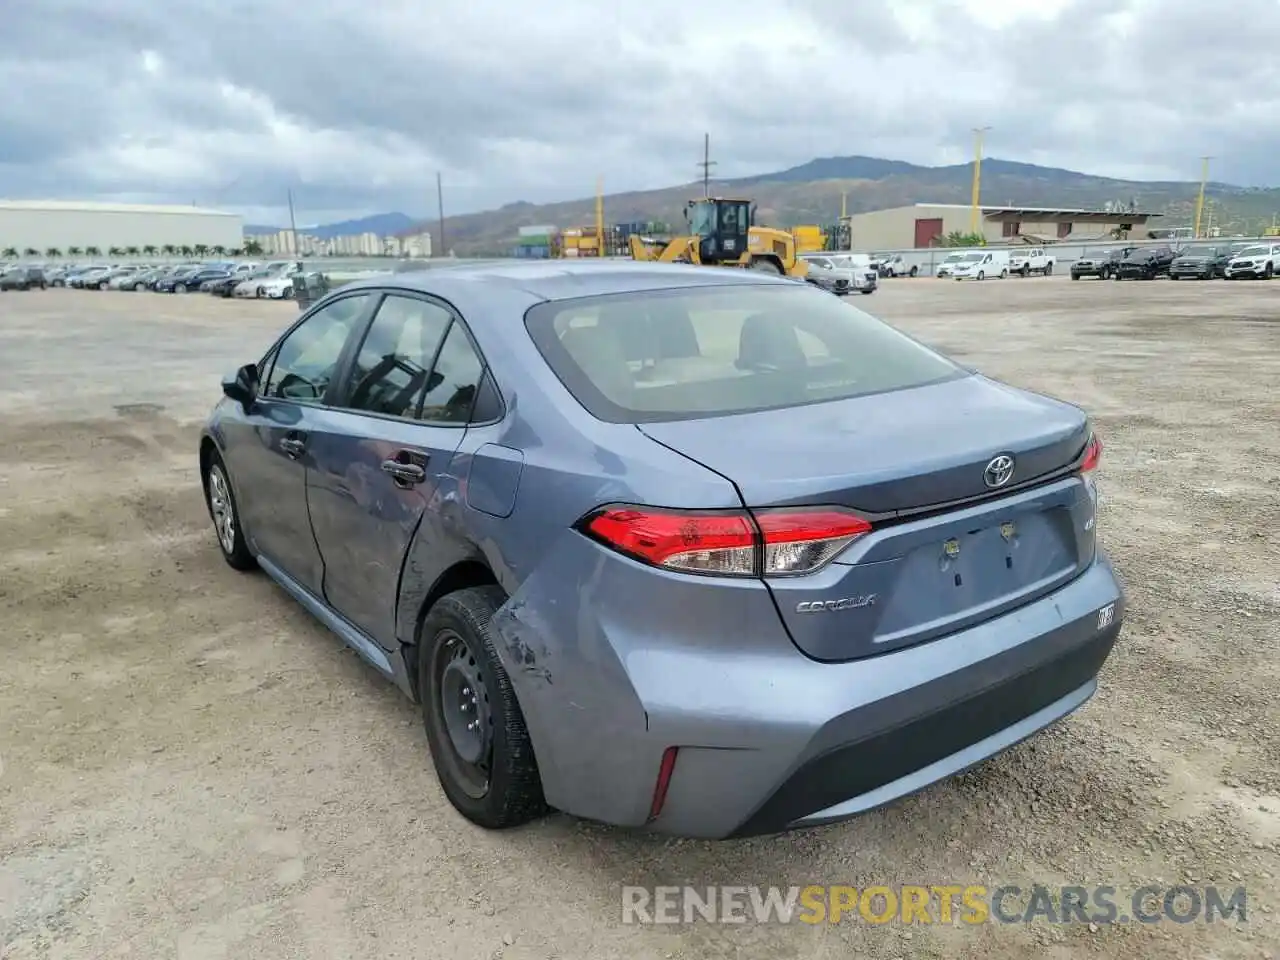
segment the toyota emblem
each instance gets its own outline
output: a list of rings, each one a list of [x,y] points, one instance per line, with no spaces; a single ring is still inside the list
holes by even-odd
[[[1003,454],[992,459],[986,466],[984,472],[984,480],[987,487],[995,489],[1006,485],[1011,479],[1014,473],[1014,460],[1012,456]]]

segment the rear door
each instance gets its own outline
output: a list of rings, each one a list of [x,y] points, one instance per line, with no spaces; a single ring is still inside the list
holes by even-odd
[[[396,605],[401,571],[407,549],[467,428],[484,367],[461,318],[440,300],[391,290],[384,295],[359,346],[350,359],[339,397],[313,432],[307,490],[312,529],[324,564],[324,595],[331,606],[385,650],[396,647]]]

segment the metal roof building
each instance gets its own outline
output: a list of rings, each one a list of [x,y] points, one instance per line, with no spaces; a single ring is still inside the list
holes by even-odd
[[[1101,239],[1122,227],[1141,228],[1161,214],[1141,211],[1106,211],[1049,207],[1022,207],[983,205],[979,208],[979,229],[988,243],[1051,243]],[[972,206],[965,204],[918,203],[914,205],[855,214],[848,218],[854,249],[865,250],[926,248],[936,245],[939,238],[953,232],[969,233],[972,220]]]
[[[51,249],[67,252],[73,248],[85,249],[95,247],[104,252],[112,248],[183,246],[238,248],[243,244],[243,225],[240,215],[192,206],[145,205],[62,201],[26,201],[0,200],[0,251],[13,248],[21,252],[31,248],[42,254]]]

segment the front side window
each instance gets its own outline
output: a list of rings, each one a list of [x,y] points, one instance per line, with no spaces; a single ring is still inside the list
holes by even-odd
[[[280,343],[262,397],[318,402],[323,398],[336,371],[343,348],[369,304],[371,294],[365,293],[341,298],[326,305],[309,316]]]
[[[595,417],[612,422],[646,422],[715,416],[823,402],[911,387],[965,375],[955,364],[881,322],[809,285],[742,285],[642,292],[543,303],[529,309],[525,325],[545,360],[578,401]]]
[[[415,417],[431,379],[430,373],[436,352],[453,319],[450,312],[436,303],[406,296],[388,295],[381,304],[356,357],[349,376],[344,405],[350,409],[400,417]]]

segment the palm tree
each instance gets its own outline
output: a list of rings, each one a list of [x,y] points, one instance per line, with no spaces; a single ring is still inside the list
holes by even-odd
[[[138,256],[140,252],[139,247],[135,246],[129,246],[125,249],[128,255],[134,257]]]
[[[237,258],[243,256],[245,252],[242,248],[233,248],[227,251],[229,256]]]
[[[24,252],[24,256],[31,257],[39,255],[39,251],[32,247],[27,247]]]
[[[144,254],[149,257],[154,256],[157,252],[157,246],[148,244],[142,248]]]
[[[209,247],[204,244],[196,244],[192,249],[195,255],[201,257],[207,256],[209,252]]]
[[[15,259],[19,256],[18,249],[14,247],[8,247],[3,250],[3,256],[7,259]]]
[[[163,246],[162,250],[165,255],[171,257],[177,254],[177,247],[171,244],[167,244]]]
[[[55,259],[62,256],[61,250],[55,247],[51,247],[45,250],[45,256],[51,259]]]
[[[212,249],[213,253],[218,256],[224,256],[227,252],[226,248],[222,245],[215,245]]]
[[[189,258],[193,256],[194,252],[192,247],[188,245],[184,245],[180,247],[180,252],[183,257]]]
[[[244,253],[253,256],[262,254],[262,246],[260,242],[255,239],[249,239],[244,242],[243,247]]]
[[[67,249],[67,254],[70,256],[78,256],[82,254],[82,249],[78,246],[69,246]]]
[[[87,246],[84,250],[85,256],[96,257],[101,256],[101,250],[96,246]]]

